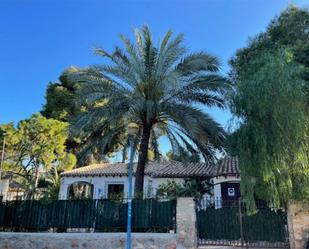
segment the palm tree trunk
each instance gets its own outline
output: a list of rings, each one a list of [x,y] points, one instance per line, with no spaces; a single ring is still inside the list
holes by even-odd
[[[136,177],[135,181],[134,194],[137,195],[141,194],[143,192],[144,178],[144,173],[145,167],[148,157],[148,151],[151,128],[151,125],[148,124],[143,126],[143,130],[139,153],[138,160],[137,168],[135,176]]]

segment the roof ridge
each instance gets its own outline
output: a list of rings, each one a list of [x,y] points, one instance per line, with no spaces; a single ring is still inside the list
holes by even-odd
[[[146,165],[145,171],[145,175],[153,177],[162,177],[164,178],[169,177],[173,178],[194,177],[212,177],[224,174],[240,174],[237,157],[226,156],[219,161],[215,164],[204,162],[182,162],[174,160],[149,160]],[[74,169],[70,171],[63,172],[61,176],[121,176],[128,176],[128,163],[123,162],[111,163],[105,163],[93,164]],[[134,173],[136,170],[136,162],[134,162]]]

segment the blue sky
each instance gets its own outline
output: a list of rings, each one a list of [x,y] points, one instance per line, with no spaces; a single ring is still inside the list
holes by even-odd
[[[292,3],[299,6],[306,6],[306,0],[296,0],[292,1],[282,0],[190,0],[185,1],[177,0],[143,0],[138,1],[120,0],[107,1],[65,0],[0,0],[0,123],[21,120],[40,110],[44,102],[44,95],[48,82],[56,80],[63,70],[71,65],[82,66],[100,63],[100,58],[93,55],[92,48],[98,45],[110,50],[115,44],[120,44],[118,35],[122,33],[131,37],[131,29],[145,24],[149,25],[154,35],[154,39],[158,41],[168,29],[172,29],[175,33],[181,32],[185,34],[185,42],[191,51],[205,50],[218,56],[222,62],[222,73],[228,72],[227,60],[235,53],[236,49],[245,46],[249,37],[263,31],[272,18]],[[215,110],[209,110],[213,117],[225,126],[230,118],[229,113]]]

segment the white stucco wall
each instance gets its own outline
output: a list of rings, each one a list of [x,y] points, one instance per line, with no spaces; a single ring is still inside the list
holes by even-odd
[[[91,183],[94,187],[93,192],[93,199],[107,198],[108,194],[108,184],[124,184],[124,193],[127,197],[128,189],[128,177],[62,177],[59,195],[59,199],[68,199],[68,188],[72,183],[82,181]],[[162,184],[173,180],[178,183],[184,182],[184,179],[180,178],[152,178],[148,176],[145,176],[144,181],[144,192],[147,197],[154,197],[156,193],[156,189]],[[214,188],[213,195],[214,199],[221,200],[221,183],[225,182],[238,183],[241,181],[239,176],[232,175],[230,176],[219,176],[212,179],[214,184]],[[133,185],[134,187],[135,177],[133,177]],[[205,198],[209,197],[208,194]]]
[[[126,179],[128,178],[124,177],[62,177],[61,180],[60,190],[59,195],[59,199],[63,200],[68,198],[68,188],[72,183],[77,182],[87,182],[91,184],[93,184],[94,188],[93,189],[93,198],[95,199],[106,198],[107,194],[108,184],[113,184],[115,183],[124,184],[124,193],[126,194],[128,191],[128,184]]]
[[[1,200],[6,201],[7,197],[8,197],[9,183],[9,179],[0,179],[0,197],[1,195],[3,199]]]
[[[124,193],[127,197],[128,189],[128,177],[62,177],[61,182],[59,195],[59,199],[64,200],[68,198],[68,188],[72,183],[81,181],[90,183],[94,185],[93,194],[93,199],[107,198],[108,194],[108,184],[124,184]],[[144,181],[144,192],[148,197],[152,197],[156,195],[156,190],[161,184],[165,183],[169,180],[173,180],[179,183],[185,181],[180,178],[152,178],[148,176],[145,176]],[[135,177],[133,177],[133,186],[135,181]],[[133,192],[134,195],[134,189]]]

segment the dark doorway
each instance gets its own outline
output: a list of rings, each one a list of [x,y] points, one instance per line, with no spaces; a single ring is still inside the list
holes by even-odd
[[[225,183],[221,183],[221,190],[222,202],[223,206],[228,206],[236,204],[235,202],[237,201],[240,196],[240,185],[239,183],[235,183],[223,182]]]

